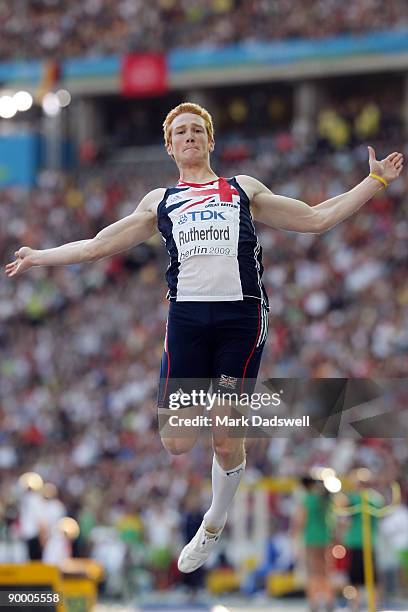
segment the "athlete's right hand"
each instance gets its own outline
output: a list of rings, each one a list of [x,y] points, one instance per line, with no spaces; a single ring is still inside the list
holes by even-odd
[[[10,263],[5,266],[5,272],[8,277],[13,277],[24,272],[34,265],[33,257],[35,250],[28,247],[21,247],[15,254],[16,260]]]

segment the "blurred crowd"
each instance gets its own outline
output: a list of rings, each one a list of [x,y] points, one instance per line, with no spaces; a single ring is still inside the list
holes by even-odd
[[[107,546],[126,567],[150,568],[150,573],[138,573],[140,583],[161,585],[170,579],[167,570],[182,543],[187,509],[195,504],[199,514],[210,504],[205,484],[211,469],[211,446],[206,438],[187,456],[170,457],[161,447],[156,421],[156,389],[168,306],[163,278],[168,258],[160,238],[156,235],[146,244],[121,255],[89,265],[34,269],[16,279],[0,278],[0,519],[12,525],[13,504],[18,505],[17,477],[26,469],[34,470],[61,490],[65,509],[80,522],[81,532],[78,552],[106,559]],[[270,299],[270,331],[259,377],[342,377],[391,378],[408,377],[408,291],[406,276],[408,249],[407,194],[408,180],[406,173],[350,219],[321,236],[288,233],[258,226],[264,253],[264,280]],[[0,193],[0,260],[5,264],[21,244],[42,249],[91,237],[103,227],[131,212],[146,192],[159,185],[171,185],[178,179],[171,164],[141,164],[129,168],[113,165],[84,171],[75,177],[45,171],[29,193],[10,188]],[[218,142],[214,169],[222,176],[249,174],[257,177],[277,193],[302,199],[312,205],[348,190],[367,174],[367,148],[353,141],[348,148],[334,146],[323,135],[315,147],[298,147],[292,134],[286,133],[248,143],[232,138]],[[402,441],[307,439],[295,435],[292,439],[248,440],[248,479],[266,475],[298,477],[315,465],[334,465],[341,474],[356,465],[365,465],[381,479],[385,463],[393,462],[392,478],[408,472],[408,450]],[[378,139],[376,147],[379,158],[391,149]]]
[[[300,38],[316,39],[346,33],[358,34],[367,31],[384,30],[408,25],[408,9],[405,0],[389,0],[385,3],[375,0],[359,0],[350,4],[337,0],[282,0],[276,3],[265,0],[161,0],[149,3],[139,0],[75,0],[68,3],[61,0],[17,0],[17,2],[0,2],[0,23],[2,34],[0,45],[0,59],[26,58],[28,49],[31,57],[49,57],[55,59],[74,56],[105,55],[133,51],[159,50],[164,51],[178,47],[219,46],[240,42],[245,43]]]

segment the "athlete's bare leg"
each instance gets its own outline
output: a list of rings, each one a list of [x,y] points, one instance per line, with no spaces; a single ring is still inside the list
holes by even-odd
[[[239,416],[246,416],[242,408],[238,409],[235,404],[230,404],[227,402],[225,406],[217,403],[212,410],[213,427],[212,431],[213,441],[213,448],[219,464],[225,470],[230,470],[245,460],[245,447],[246,427],[243,425],[223,425],[219,424],[223,418],[233,419],[236,423]]]
[[[215,455],[220,466],[225,470],[229,470],[233,469],[244,461],[246,456],[245,449],[245,438],[239,438],[223,440],[213,438],[213,447]]]
[[[190,419],[202,415],[204,408],[201,406],[192,406],[173,411],[169,409],[158,408],[159,424],[159,429],[162,443],[165,449],[170,453],[174,455],[181,455],[191,450],[194,446],[198,438],[201,427],[188,425],[184,426],[180,425],[172,426],[169,420],[171,416],[176,415],[185,419]]]

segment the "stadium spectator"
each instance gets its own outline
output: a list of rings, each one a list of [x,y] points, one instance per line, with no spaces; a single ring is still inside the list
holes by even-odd
[[[408,9],[405,0],[388,0],[386,4],[375,0],[358,0],[349,5],[339,0],[312,0],[306,4],[299,0],[287,0],[279,2],[228,0],[194,0],[165,0],[149,3],[138,0],[72,0],[68,3],[61,0],[25,0],[20,3],[2,3],[0,7],[0,21],[2,32],[0,44],[0,59],[17,59],[27,57],[46,58],[107,55],[132,51],[167,50],[178,47],[223,46],[228,44],[303,38],[316,39],[348,33],[359,34],[372,31],[397,28],[408,24]]]
[[[23,490],[20,503],[19,522],[19,529],[21,538],[26,544],[27,548],[28,558],[33,561],[42,559],[43,547],[45,539],[45,529],[43,513],[43,499],[40,490],[42,484],[38,478],[27,476],[26,478],[22,477],[20,480]]]
[[[70,556],[69,554],[70,548],[62,531],[58,526],[59,521],[67,514],[66,508],[58,497],[58,492],[56,486],[52,483],[44,483],[42,491],[43,500],[42,509],[42,520],[44,528],[44,546],[42,558],[45,563],[59,563],[66,558]]]
[[[295,538],[302,538],[304,546],[306,571],[307,597],[312,612],[322,609],[328,612],[332,611],[334,607],[334,592],[331,582],[330,569],[330,547],[333,537],[331,531],[331,501],[330,496],[323,483],[307,476],[302,478],[302,484],[304,489],[301,503],[298,507],[293,529]]]
[[[363,546],[364,539],[363,526],[363,513],[362,509],[363,491],[366,490],[367,501],[370,511],[378,510],[385,505],[383,497],[376,491],[372,489],[367,489],[368,483],[359,478],[357,469],[349,474],[352,490],[348,495],[350,514],[344,530],[343,541],[349,553],[349,563],[348,572],[350,584],[355,588],[355,595],[350,602],[352,611],[358,611],[360,608],[361,589],[364,588],[366,578],[365,574]],[[370,518],[372,545],[375,552],[378,528],[378,519],[376,515],[372,515]],[[378,579],[376,557],[374,553],[373,559],[374,581],[378,586]]]

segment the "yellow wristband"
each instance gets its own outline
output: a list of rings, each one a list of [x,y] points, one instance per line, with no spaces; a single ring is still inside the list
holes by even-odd
[[[370,173],[369,175],[370,177],[379,181],[383,184],[385,188],[388,187],[388,183],[385,179],[378,175],[374,173]]]

